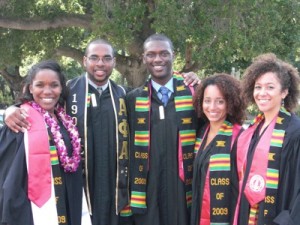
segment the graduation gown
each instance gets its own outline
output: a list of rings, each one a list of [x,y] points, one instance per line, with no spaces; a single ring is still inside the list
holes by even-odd
[[[19,225],[33,225],[33,219],[31,207],[31,203],[27,196],[27,189],[28,181],[26,161],[25,157],[24,134],[22,133],[15,133],[5,126],[0,131],[0,207],[0,224]],[[66,195],[65,197],[67,213],[68,225],[81,225],[82,203],[82,188],[83,186],[81,170],[79,169],[73,173],[64,173],[62,166],[60,168]],[[61,131],[68,150],[71,149],[71,144],[66,130],[61,128]]]
[[[128,177],[127,173],[128,159],[127,147],[125,148],[127,156],[124,156],[123,164],[118,166],[119,160],[122,156],[122,147],[119,151],[119,157],[117,151],[118,144],[116,140],[117,133],[116,130],[116,113],[112,101],[113,96],[116,102],[120,102],[120,99],[125,96],[124,90],[112,81],[110,81],[111,89],[110,86],[100,94],[92,85],[86,83],[87,81],[86,74],[70,81],[68,84],[72,92],[67,101],[67,112],[73,117],[77,118],[77,125],[83,142],[85,163],[84,174],[86,182],[85,186],[87,193],[87,197],[90,204],[91,216],[93,225],[123,225],[132,223],[128,217],[121,217],[119,210],[123,208],[128,202]],[[119,125],[119,129],[127,133],[127,122],[125,119],[124,126]],[[86,94],[88,96],[94,95],[93,100],[91,98],[85,99]],[[75,112],[72,110],[75,106],[78,110]],[[125,142],[119,138],[119,142]],[[126,113],[126,106],[123,113]],[[117,108],[117,116],[119,112]],[[118,174],[118,167],[120,172]]]
[[[151,112],[150,126],[151,133],[150,146],[149,169],[147,181],[147,193],[146,198],[147,206],[147,210],[145,214],[133,214],[133,217],[135,225],[188,225],[190,222],[190,209],[187,208],[185,184],[180,180],[178,172],[178,126],[176,116],[174,98],[174,94],[171,95],[167,105],[164,109],[165,119],[160,119],[159,114],[159,106],[162,106],[162,102],[157,96],[154,89],[152,87]],[[130,161],[133,165],[134,157],[133,151],[132,153],[134,136],[134,120],[136,120],[135,109],[135,97],[140,96],[143,88],[139,88],[128,93],[126,101],[129,114],[131,137]],[[134,169],[130,166],[130,173],[131,175]],[[131,185],[134,181],[132,177],[131,177]],[[195,119],[194,115],[190,115]]]
[[[300,146],[300,119],[292,113],[291,119],[286,130],[282,150],[276,157],[280,157],[279,177],[277,198],[273,199],[265,198],[265,200],[259,203],[258,221],[257,224],[266,224],[270,225],[275,224],[293,225],[300,224]],[[236,158],[237,157],[236,146],[233,149],[232,161],[233,171],[232,185],[233,195],[232,207],[234,213],[238,197],[238,180]],[[248,224],[250,205],[243,192],[242,193],[239,212],[238,213],[238,225],[243,225]],[[246,167],[246,172],[252,162],[255,145],[259,139],[258,128],[252,138],[248,154],[248,159]],[[266,212],[264,207],[266,203],[271,204],[275,204],[275,214],[269,217],[267,222],[264,222],[264,215]],[[244,186],[242,190],[244,192]]]
[[[197,141],[195,147],[196,155],[193,168],[193,197],[191,217],[191,225],[197,225],[201,224],[224,223],[229,222],[230,192],[230,180],[231,176],[230,171],[230,167],[226,167],[227,163],[230,164],[230,157],[231,147],[242,129],[240,125],[236,124],[234,126],[226,120],[218,133],[210,143],[205,147],[209,130],[209,123],[205,124],[200,130],[197,136]],[[209,168],[219,166],[214,159],[222,160],[223,166],[218,169],[213,169]],[[223,131],[227,128],[229,132],[225,136]],[[229,135],[229,133],[232,128],[232,131]]]
[[[89,183],[91,198],[91,202],[93,210],[92,220],[93,224],[100,225],[110,224],[115,225],[119,224],[119,218],[115,212],[115,196],[116,178],[115,180],[116,172],[116,158],[117,156],[115,151],[112,150],[116,148],[115,137],[115,123],[114,114],[109,91],[107,88],[102,94],[100,98],[98,94],[97,100],[98,104],[102,106],[88,109],[88,117],[89,119],[87,124],[89,136],[88,140],[88,146],[94,146],[88,150],[90,150],[87,160],[89,161],[88,167],[89,175]],[[90,92],[97,94],[97,91],[91,86],[89,86]]]

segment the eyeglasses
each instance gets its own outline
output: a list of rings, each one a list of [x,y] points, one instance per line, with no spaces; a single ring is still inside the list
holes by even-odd
[[[89,61],[93,63],[97,63],[101,60],[104,64],[112,62],[113,58],[114,57],[108,56],[101,57],[97,56],[90,56],[88,57],[87,57]]]
[[[170,57],[171,54],[169,52],[165,51],[164,52],[154,53],[155,52],[146,53],[145,56],[147,59],[153,59],[157,57],[157,55],[162,59],[166,59]]]

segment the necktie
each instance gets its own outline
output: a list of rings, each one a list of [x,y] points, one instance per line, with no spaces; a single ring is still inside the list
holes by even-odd
[[[97,89],[99,93],[100,97],[101,96],[103,91],[102,88],[103,87],[97,87]]]
[[[169,98],[168,94],[169,90],[169,89],[163,86],[161,87],[160,87],[159,91],[162,95],[161,101],[163,102],[164,106],[166,106]]]

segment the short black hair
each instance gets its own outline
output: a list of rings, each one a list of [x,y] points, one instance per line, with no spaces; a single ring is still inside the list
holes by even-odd
[[[145,50],[145,46],[148,42],[153,41],[164,41],[168,42],[170,46],[172,51],[174,51],[174,47],[172,42],[166,35],[162,34],[154,34],[150,36],[144,41],[143,48],[144,52]]]
[[[110,42],[106,40],[100,38],[96,38],[98,39],[95,39],[89,42],[85,50],[85,56],[87,56],[89,49],[90,46],[94,44],[104,44],[110,46],[112,50],[112,52],[114,58],[116,53],[114,48]]]

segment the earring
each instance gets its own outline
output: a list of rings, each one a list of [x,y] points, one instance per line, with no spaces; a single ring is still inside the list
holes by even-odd
[[[281,102],[281,106],[284,107],[284,97]]]

